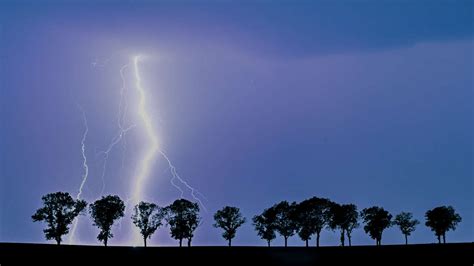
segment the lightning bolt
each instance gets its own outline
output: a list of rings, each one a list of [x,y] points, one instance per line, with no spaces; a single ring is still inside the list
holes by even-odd
[[[197,190],[188,184],[185,180],[180,177],[171,161],[164,151],[160,149],[159,140],[154,128],[151,118],[146,108],[147,102],[146,92],[142,85],[142,81],[139,69],[140,56],[133,56],[133,65],[135,80],[135,86],[139,96],[138,113],[143,123],[148,140],[148,148],[141,161],[138,172],[134,180],[134,184],[131,197],[136,205],[142,197],[144,185],[150,175],[151,165],[158,153],[166,160],[172,176],[170,183],[181,193],[180,197],[183,197],[184,192],[182,188],[178,186],[175,182],[177,180],[191,191],[191,195],[203,208],[207,213],[207,209],[199,197],[200,196],[204,198]],[[134,230],[134,239],[137,243],[141,243],[141,237],[138,232],[138,230]]]
[[[80,105],[78,107],[82,113],[84,127],[85,127],[84,133],[83,133],[81,141],[81,149],[83,161],[83,168],[84,172],[82,177],[82,181],[80,185],[79,190],[76,196],[77,200],[81,199],[83,188],[87,180],[89,171],[89,168],[87,163],[86,148],[85,142],[89,131],[87,119],[85,112]],[[74,243],[75,237],[75,231],[76,233],[79,217],[77,217],[74,221],[69,240],[69,243]]]
[[[117,144],[122,140],[122,145],[123,149],[122,154],[122,170],[124,167],[126,147],[125,136],[128,131],[132,129],[135,125],[133,124],[127,127],[124,126],[126,116],[128,108],[128,104],[126,100],[125,93],[127,89],[125,82],[124,72],[128,65],[123,65],[120,70],[120,74],[122,82],[120,93],[120,99],[118,115],[117,120],[118,127],[119,129],[116,135],[113,137],[106,150],[100,152],[103,157],[103,164],[101,177],[102,183],[102,187],[100,195],[103,195],[105,188],[105,180],[108,158],[110,153]]]

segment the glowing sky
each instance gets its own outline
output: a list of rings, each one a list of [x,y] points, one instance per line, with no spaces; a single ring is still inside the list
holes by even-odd
[[[314,1],[291,4],[287,2],[188,2],[179,4],[145,1],[77,1],[67,4],[56,1],[0,1],[0,242],[44,242],[41,223],[32,223],[30,217],[39,205],[42,194],[61,190],[76,195],[84,173],[81,145],[85,128],[80,105],[88,120],[86,147],[89,176],[80,196],[90,202],[100,195],[102,188],[103,155],[118,132],[117,118],[123,84],[129,106],[123,125],[137,124],[109,154],[104,177],[104,194],[117,194],[126,199],[132,196],[131,178],[139,172],[140,159],[151,147],[139,108],[132,65],[135,54],[147,55],[140,63],[140,81],[147,94],[147,107],[161,147],[184,179],[207,197],[203,223],[197,230],[193,242],[197,245],[225,244],[218,230],[212,227],[212,213],[226,205],[236,205],[248,219],[279,200],[299,201],[312,196],[328,197],[342,203],[355,203],[360,209],[378,204],[391,212],[410,211],[421,221],[427,209],[443,204],[453,205],[463,218],[458,230],[447,235],[447,241],[473,241],[473,177],[473,48],[472,1],[435,1]],[[165,206],[181,195],[170,183],[171,173],[163,156],[154,159],[142,198]],[[82,217],[76,231],[80,242],[94,244],[97,231],[88,217]],[[233,242],[237,245],[266,245],[256,235],[251,224],[246,223]],[[110,245],[130,243],[130,219],[128,215],[115,230]],[[409,241],[416,243],[430,243],[437,240],[425,226],[420,225]],[[175,245],[166,228],[161,228],[150,241],[151,245]],[[393,227],[384,233],[383,243],[403,243],[403,236]],[[336,245],[339,240],[337,232],[324,231],[321,237],[322,245]],[[353,235],[353,244],[373,244],[372,240],[359,228]],[[303,245],[297,236],[289,240],[290,245]],[[192,200],[191,191],[185,189],[183,196]],[[130,67],[124,70],[122,82],[120,71],[128,63]],[[274,243],[280,246],[283,242],[280,236]]]

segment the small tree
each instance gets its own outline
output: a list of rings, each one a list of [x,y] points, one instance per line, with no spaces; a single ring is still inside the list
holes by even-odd
[[[311,237],[311,235],[316,234],[316,246],[320,247],[319,246],[320,233],[325,226],[328,222],[329,216],[329,208],[331,203],[328,199],[313,197],[303,201],[296,206],[296,212],[297,228],[298,234],[303,241],[305,241],[306,247],[308,247],[308,242]]]
[[[109,239],[113,237],[111,230],[115,220],[119,219],[124,216],[125,207],[124,203],[119,196],[113,195],[108,195],[94,202],[90,207],[90,213],[94,223],[94,225],[98,227],[100,231],[97,237],[98,240],[103,242],[106,247]]]
[[[228,245],[230,248],[233,237],[235,237],[236,231],[241,225],[245,223],[246,219],[240,214],[240,208],[227,206],[222,209],[217,211],[214,215],[215,222],[214,227],[223,229],[222,237],[228,241]]]
[[[191,202],[185,199],[178,199],[166,208],[166,219],[169,226],[170,226],[171,236],[175,239],[179,240],[179,246],[182,247],[182,239],[188,239],[188,247],[190,247],[192,239],[193,238],[195,229],[197,228],[199,224],[201,219],[199,215],[199,204]]]
[[[140,232],[143,237],[145,248],[147,245],[147,239],[149,239],[162,224],[162,220],[164,217],[164,213],[162,208],[153,203],[141,202],[134,207],[134,212],[132,216],[132,220],[135,225],[139,228]]]
[[[461,215],[457,214],[452,206],[440,206],[426,212],[425,217],[426,217],[426,221],[425,225],[431,228],[437,237],[439,243],[441,243],[441,235],[443,239],[443,243],[446,243],[446,238],[445,236],[447,231],[456,229],[457,224],[462,221]]]
[[[345,216],[344,222],[342,226],[345,229],[348,240],[348,241],[350,247],[352,243],[351,241],[352,231],[360,226],[358,222],[359,216],[356,205],[352,204],[345,204],[347,205],[342,205],[342,206]]]
[[[267,241],[268,247],[270,247],[271,241],[276,237],[275,233],[276,221],[276,213],[274,209],[272,208],[268,208],[270,209],[265,209],[262,213],[262,214],[254,216],[252,220],[253,220],[253,224],[258,235],[263,239]]]
[[[415,219],[411,219],[413,218],[412,213],[406,212],[401,212],[400,214],[396,215],[395,220],[394,218],[393,224],[398,226],[400,230],[405,237],[405,243],[407,246],[408,242],[408,236],[410,236],[413,231],[415,231],[416,227],[419,223],[419,221]]]
[[[284,237],[284,244],[287,248],[287,242],[288,238],[294,235],[297,229],[296,208],[296,203],[291,203],[290,205],[287,201],[283,201],[271,207],[276,211],[275,229],[280,235]]]
[[[376,240],[376,245],[381,245],[382,234],[385,229],[390,227],[392,224],[391,222],[392,216],[389,212],[380,207],[374,206],[373,207],[362,209],[361,216],[365,223],[364,230],[367,233],[374,239]]]
[[[37,210],[35,214],[32,217],[33,222],[44,221],[47,223],[48,228],[44,229],[43,231],[47,240],[54,239],[59,246],[62,241],[62,236],[69,232],[69,226],[78,215],[82,214],[87,205],[86,201],[80,200],[75,200],[66,192],[57,192],[44,195],[42,198],[43,203],[43,207]]]
[[[353,230],[359,226],[358,220],[358,216],[357,207],[353,204],[345,204],[341,205],[336,203],[332,203],[329,210],[329,219],[328,226],[333,230],[340,229],[340,237],[341,245],[345,247],[345,236],[347,236],[349,242],[349,246],[351,246],[351,235]]]

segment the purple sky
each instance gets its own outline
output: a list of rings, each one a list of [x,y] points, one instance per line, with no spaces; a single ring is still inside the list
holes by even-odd
[[[76,195],[82,175],[81,139],[84,128],[78,104],[85,110],[90,125],[86,145],[90,172],[83,196],[89,203],[101,196],[103,159],[98,153],[106,148],[118,130],[116,121],[120,98],[120,69],[135,53],[147,56],[140,65],[143,84],[150,96],[149,108],[163,147],[183,178],[205,195],[208,213],[202,212],[203,224],[197,229],[194,244],[199,245],[223,245],[219,230],[212,227],[212,213],[226,205],[238,206],[248,219],[280,200],[298,201],[314,196],[326,197],[341,203],[355,203],[360,209],[374,205],[382,206],[394,214],[410,210],[422,223],[410,238],[412,243],[433,243],[436,237],[424,226],[424,211],[440,205],[453,205],[463,219],[457,230],[446,235],[449,242],[473,241],[473,61],[472,1],[342,1],[297,2],[273,1],[184,2],[180,3],[141,1],[74,1],[68,4],[55,1],[1,1],[0,6],[0,242],[45,242],[41,224],[32,222],[30,217],[39,206],[41,195],[60,190]],[[129,70],[125,76],[129,91],[130,111],[126,121],[138,125],[126,135],[127,148],[122,168],[122,143],[110,152],[105,176],[105,194],[116,194],[126,198],[147,142],[140,121],[134,112],[137,98],[133,88],[133,75]],[[169,183],[170,175],[163,158],[157,157],[143,198],[165,206],[180,195]],[[85,215],[79,222],[78,237],[81,243],[96,244],[97,230]],[[237,234],[235,245],[266,245],[257,236],[249,221]],[[127,213],[110,244],[127,244],[130,238],[130,219]],[[162,227],[150,241],[151,245],[177,245]],[[404,239],[398,229],[392,228],[384,233],[383,243],[402,243]],[[321,238],[322,245],[338,245],[338,233],[324,231]],[[360,227],[354,234],[353,244],[374,244]],[[302,241],[295,235],[288,244],[303,245]],[[280,245],[284,242],[279,236],[274,244]]]

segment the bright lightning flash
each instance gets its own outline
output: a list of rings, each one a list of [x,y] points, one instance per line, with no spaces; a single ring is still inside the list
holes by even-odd
[[[88,134],[89,129],[88,126],[87,118],[84,110],[79,106],[80,111],[81,110],[85,129],[81,140],[81,149],[83,160],[83,165],[84,173],[82,177],[82,181],[80,185],[78,193],[76,196],[77,200],[81,199],[83,188],[87,180],[89,171],[89,168],[87,163],[86,148],[85,142]],[[77,217],[74,221],[73,226],[71,230],[69,241],[69,243],[74,243],[75,239],[75,231],[76,233],[79,217]]]
[[[200,198],[197,195],[204,198],[202,194],[192,187],[178,175],[175,167],[169,158],[162,149],[160,149],[159,141],[153,125],[152,120],[147,110],[147,95],[145,90],[142,86],[141,78],[139,68],[140,56],[133,56],[133,64],[135,80],[135,86],[139,94],[138,113],[143,123],[148,140],[147,150],[140,164],[138,172],[134,180],[134,186],[132,192],[132,200],[136,205],[142,198],[144,185],[150,174],[151,166],[158,152],[166,160],[172,176],[170,182],[176,189],[180,191],[182,198],[184,193],[183,189],[176,184],[174,180],[177,180],[191,191],[191,195],[194,200],[198,201],[205,211],[207,210]],[[134,232],[134,239],[135,243],[141,243],[141,237],[136,229]]]

